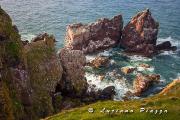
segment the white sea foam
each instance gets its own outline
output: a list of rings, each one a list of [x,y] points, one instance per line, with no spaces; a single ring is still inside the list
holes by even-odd
[[[157,44],[159,44],[166,41],[170,41],[173,46],[178,46],[176,47],[180,46],[180,41],[178,40],[173,39],[170,35],[169,37],[165,38],[158,38],[157,40]]]
[[[127,56],[131,59],[129,60],[134,62],[138,61],[151,61],[153,59],[145,57],[143,57],[138,55],[134,55],[132,56]]]
[[[86,55],[86,61],[89,62],[95,59],[96,57],[96,55]]]
[[[98,54],[101,56],[109,57],[111,54],[112,49],[108,49],[110,50],[105,50],[102,52]]]
[[[137,71],[141,72],[142,71],[146,71],[153,72],[154,71],[154,67],[151,66],[150,68],[141,67],[137,67]]]
[[[96,90],[100,89],[101,89],[101,90],[109,86],[114,86],[115,88],[116,94],[114,98],[114,100],[121,100],[121,97],[128,91],[133,91],[129,88],[128,87],[125,82],[125,80],[120,80],[108,81],[108,82],[105,80],[101,81],[98,75],[87,73],[86,72],[86,76],[85,74],[88,83],[90,86],[88,90],[90,91],[92,86],[95,85],[94,90],[98,91]],[[110,71],[109,75],[112,76],[110,75],[111,73]]]
[[[30,41],[35,37],[37,36],[33,34],[23,34],[21,35],[22,39],[22,40],[26,40]]]

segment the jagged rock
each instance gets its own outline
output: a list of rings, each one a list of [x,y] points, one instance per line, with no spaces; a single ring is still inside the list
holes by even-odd
[[[170,50],[174,51],[178,49],[177,48],[176,46],[172,46],[170,42],[171,41],[166,41],[162,43],[157,45],[156,48],[156,50],[160,51],[163,50],[168,50],[166,51]]]
[[[144,11],[139,13],[131,19],[131,21],[127,24],[123,30],[122,36],[122,40],[121,42],[122,46],[128,49],[130,49],[136,47],[137,45],[146,44],[151,44],[156,45],[157,36],[158,32],[158,28],[159,24],[154,19],[151,15],[151,13],[148,8],[147,10]]]
[[[151,57],[156,54],[160,52],[158,51],[165,50],[176,50],[176,48],[175,46],[171,46],[171,43],[168,41],[165,42],[156,46],[157,40],[158,31],[159,23],[155,21],[150,12],[149,9],[147,9],[139,13],[131,19],[131,20],[124,28],[122,32],[122,35],[121,46],[124,47],[126,52],[129,53],[137,54],[149,57]]]
[[[137,69],[133,67],[122,67],[121,69],[121,73],[122,72],[126,75],[133,72],[133,71]]]
[[[49,33],[42,33],[44,34],[39,34],[37,37],[33,38],[31,42],[34,43],[32,42],[36,42],[43,43],[48,46],[53,48],[54,46],[55,41],[56,43],[55,37],[52,35],[47,34]],[[36,43],[36,44],[37,44],[38,43]]]
[[[90,53],[95,52],[99,50],[103,50],[109,48],[113,46],[116,46],[119,41],[121,37],[121,33],[123,26],[123,22],[122,17],[123,16],[120,15],[116,16],[110,20],[106,18],[100,19],[97,22],[89,24],[90,25],[84,25],[81,23],[69,25],[67,28],[67,31],[65,39],[66,41],[65,46],[70,48],[74,50],[81,50],[85,53]]]
[[[59,53],[60,59],[62,63],[63,69],[63,78],[60,84],[61,84],[61,88],[63,92],[64,90],[64,94],[70,94],[75,96],[79,96],[83,95],[86,91],[88,86],[85,76],[85,71],[84,67],[86,63],[86,59],[82,51],[78,50],[71,50],[67,48],[62,48]]]
[[[134,82],[133,86],[134,88],[134,94],[137,96],[141,96],[141,94],[145,91],[154,83],[158,83],[160,79],[160,75],[156,74],[146,75],[138,74],[135,79]]]
[[[110,61],[108,57],[103,57],[99,56],[94,59],[95,60],[90,61],[89,65],[96,68],[103,67],[107,67],[110,63]]]

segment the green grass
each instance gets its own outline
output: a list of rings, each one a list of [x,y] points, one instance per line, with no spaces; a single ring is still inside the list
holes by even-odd
[[[53,116],[46,118],[46,120],[176,120],[180,119],[180,98],[179,100],[180,95],[178,94],[180,91],[180,83],[178,83],[178,84],[172,87],[166,94],[166,95],[159,94],[145,99],[139,100],[135,100],[122,102],[114,101],[100,101],[96,103],[81,107],[69,110],[62,111],[62,112]],[[118,110],[116,109],[122,110],[126,110],[126,109],[130,110],[134,110],[134,112],[132,113],[109,113],[111,114],[105,113],[101,113],[100,111],[104,108],[112,110]],[[159,114],[152,113],[140,112],[140,108],[143,108],[141,107],[148,109],[160,110],[160,109],[169,111],[166,113]],[[95,110],[93,114],[88,112],[88,108],[92,108]]]

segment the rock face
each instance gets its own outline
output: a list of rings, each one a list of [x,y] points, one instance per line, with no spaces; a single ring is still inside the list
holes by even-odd
[[[31,120],[35,120],[46,116],[54,113],[54,109],[52,103],[52,98],[51,94],[54,92],[58,82],[60,81],[62,74],[62,69],[61,64],[55,52],[54,45],[54,38],[47,34],[41,37],[36,38],[36,41],[29,43],[23,45],[17,27],[13,25],[10,17],[0,7],[0,109],[0,120],[25,120],[23,119]]]
[[[60,83],[61,88],[64,93],[62,94],[69,94],[73,96],[79,96],[83,95],[86,91],[88,86],[85,76],[85,72],[84,67],[86,63],[86,59],[82,51],[78,50],[71,50],[67,48],[62,48],[64,49],[61,49],[59,54],[61,62],[62,62],[63,70],[63,78],[61,82]]]
[[[113,46],[117,45],[117,44],[121,38],[121,33],[123,26],[123,22],[122,17],[123,16],[120,15],[116,16],[110,20],[106,18],[100,19],[97,22],[89,24],[90,25],[84,25],[80,23],[76,24],[70,25],[67,27],[67,31],[65,39],[66,41],[65,46],[71,49],[76,50],[81,50],[85,53],[90,53],[95,52],[99,50],[103,50]]]
[[[154,19],[151,14],[151,13],[148,8],[147,10],[144,11],[139,13],[131,19],[131,20],[124,28],[122,34],[121,46],[125,48],[127,52],[144,55],[144,56],[148,56],[148,57],[158,53],[160,49],[161,50],[174,50],[175,48],[176,47],[172,47],[171,44],[168,43],[168,45],[166,42],[156,47],[158,31],[159,24]]]
[[[24,112],[22,109],[22,102],[21,98],[22,94],[22,89],[17,87],[21,86],[20,81],[26,81],[26,79],[22,80],[18,73],[21,73],[21,70],[18,70],[17,67],[18,65],[24,66],[22,62],[22,54],[21,56],[22,50],[22,45],[20,41],[20,36],[15,26],[13,26],[11,19],[7,13],[3,10],[0,7],[0,109],[1,107],[0,114],[0,118],[1,120],[5,120],[10,119],[10,120],[23,118],[22,117],[22,116]],[[21,105],[18,107],[14,104],[16,103],[20,103],[17,105]],[[15,72],[12,71],[12,69],[15,69]],[[19,80],[19,83],[14,81]],[[15,73],[15,76],[12,74]],[[13,78],[17,78],[16,80]]]
[[[54,44],[55,40],[54,37],[46,33],[41,35],[41,37],[35,37],[36,41],[32,42],[27,45],[24,46],[24,52],[26,60],[27,67],[29,74],[32,90],[33,90],[32,95],[33,105],[31,105],[37,109],[32,110],[36,113],[37,116],[43,117],[53,113],[54,111],[53,105],[52,102],[52,95],[55,91],[57,85],[61,79],[63,71],[61,64],[57,56],[55,51]]]
[[[145,75],[139,74],[135,77],[137,78],[134,80],[134,86],[133,84],[134,90],[134,92],[136,96],[141,96],[141,94],[145,91],[154,83],[158,83],[160,78],[160,75],[153,74],[151,75]]]

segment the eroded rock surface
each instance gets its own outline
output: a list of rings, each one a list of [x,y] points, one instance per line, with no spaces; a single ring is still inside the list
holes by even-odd
[[[134,92],[136,96],[141,96],[141,94],[147,90],[153,83],[158,83],[160,79],[160,75],[156,74],[146,75],[138,74],[135,79],[134,82],[134,86],[133,84],[134,90]]]
[[[121,46],[125,48],[128,53],[140,54],[141,55],[150,57],[157,53],[161,50],[174,50],[177,48],[173,46],[171,46],[170,42],[166,42],[160,45],[156,46],[157,40],[158,31],[159,27],[159,23],[152,17],[151,13],[148,8],[147,10],[143,11],[139,13],[131,19],[131,20],[124,28],[122,34]]]
[[[75,96],[79,96],[83,95],[86,91],[88,86],[85,76],[85,71],[84,67],[86,63],[86,59],[82,51],[78,50],[71,50],[67,48],[64,48],[60,50],[59,54],[60,58],[63,68],[63,78],[61,82],[60,81],[62,92],[63,90],[64,94],[70,94]]]
[[[100,19],[97,22],[86,25],[80,23],[76,24],[69,25],[67,28],[66,38],[65,39],[66,41],[65,46],[71,48],[69,49],[77,50],[81,50],[85,53],[90,53],[95,52],[99,50],[103,50],[113,46],[116,46],[119,41],[121,38],[121,33],[123,26],[123,22],[122,17],[123,16],[119,15],[111,19],[111,20],[106,18]]]

